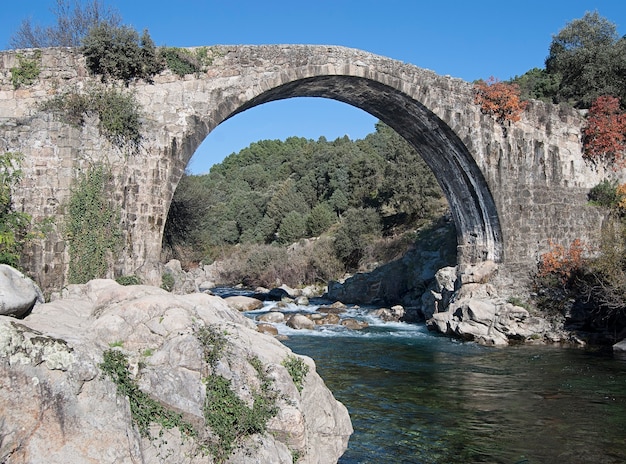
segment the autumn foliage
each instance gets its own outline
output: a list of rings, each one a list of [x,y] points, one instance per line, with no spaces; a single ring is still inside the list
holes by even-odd
[[[541,255],[538,268],[538,277],[547,277],[554,276],[564,285],[576,271],[581,269],[586,263],[584,256],[588,249],[587,245],[579,239],[575,239],[567,249],[563,245],[552,242],[549,243],[551,250]]]
[[[493,115],[502,126],[506,121],[513,122],[519,121],[522,113],[526,109],[528,102],[521,100],[519,86],[515,84],[510,84],[502,82],[492,76],[486,81],[480,81],[474,84],[474,102],[480,106],[483,113]]]
[[[626,167],[626,114],[620,111],[620,99],[612,96],[601,96],[594,101],[589,111],[587,127],[583,131],[583,157],[594,164],[603,161],[609,162],[615,170]]]

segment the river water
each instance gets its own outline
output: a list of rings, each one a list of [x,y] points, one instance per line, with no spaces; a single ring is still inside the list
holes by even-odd
[[[353,331],[337,326],[319,327],[312,331],[290,329],[283,324],[278,325],[279,332],[289,338],[283,342],[297,353],[309,356],[315,360],[318,371],[337,399],[348,407],[355,431],[340,464],[372,463],[476,463],[539,464],[626,463],[626,361],[607,353],[585,349],[547,346],[525,346],[493,348],[460,342],[428,332],[424,325],[383,322],[368,315],[365,309],[352,309],[346,315],[369,321],[370,327],[362,331]],[[315,311],[317,306],[299,307],[293,305],[280,311]],[[273,303],[258,311],[247,313],[252,319],[272,308]]]

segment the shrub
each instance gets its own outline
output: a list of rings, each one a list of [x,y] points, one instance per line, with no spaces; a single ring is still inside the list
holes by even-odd
[[[605,179],[591,189],[588,195],[589,201],[596,205],[610,208],[615,206],[618,201],[617,187],[618,185],[616,181],[610,181]]]
[[[160,53],[164,60],[168,68],[181,77],[185,75],[199,72],[203,66],[190,50],[172,47],[165,47],[160,50]]]
[[[550,247],[549,251],[541,255],[538,267],[538,277],[544,277],[555,276],[564,286],[576,272],[583,268],[586,263],[584,255],[589,249],[580,239],[575,239],[567,249],[559,243],[549,242]]]
[[[345,263],[347,269],[357,269],[360,261],[364,255],[367,246],[372,242],[374,238],[380,235],[381,229],[380,218],[376,211],[370,208],[354,208],[347,211],[343,220],[336,234],[334,245],[337,257]]]
[[[135,275],[124,275],[119,277],[115,279],[118,284],[125,286],[137,285],[141,285],[142,283],[141,278]]]
[[[184,421],[181,414],[168,410],[157,401],[144,392],[140,390],[136,382],[130,375],[128,368],[128,359],[120,350],[110,349],[103,353],[103,362],[98,366],[116,386],[118,394],[123,398],[128,398],[132,419],[142,437],[152,438],[150,434],[150,425],[156,423],[164,429],[178,428],[183,435],[190,436],[196,436],[197,434],[192,425]]]
[[[495,77],[491,77],[486,81],[480,81],[474,84],[474,102],[480,106],[483,113],[491,115],[495,117],[497,122],[504,127],[505,122],[518,122],[528,103],[521,100],[519,87],[515,84],[509,84],[498,81]]]
[[[166,272],[162,274],[162,281],[161,288],[169,292],[171,292],[174,288],[175,283],[175,279],[173,275],[168,272]]]
[[[294,356],[290,355],[281,363],[287,370],[299,392],[301,392],[303,387],[304,380],[309,371],[309,367],[301,358]]]
[[[101,23],[91,29],[83,41],[82,51],[85,57],[88,69],[94,74],[102,76],[103,80],[118,79],[127,83],[134,79],[142,78],[150,80],[153,75],[163,70],[164,66],[155,50],[154,44],[146,30],[141,37],[133,28],[126,26],[115,26],[108,23]]]
[[[619,98],[608,96],[602,96],[594,100],[587,117],[587,125],[583,130],[583,159],[597,165],[601,161],[606,162],[616,170],[626,166],[626,161],[624,157],[626,150],[626,114],[621,111]]]
[[[41,57],[41,50],[36,50],[32,59],[27,59],[21,54],[16,55],[19,65],[10,69],[11,75],[11,81],[15,89],[33,84],[38,77],[41,71],[39,65],[39,61]]]
[[[81,127],[85,122],[86,117],[91,114],[97,114],[99,119],[99,130],[109,141],[119,147],[128,146],[135,150],[139,147],[141,140],[141,118],[139,105],[132,93],[113,87],[96,86],[89,89],[85,92],[70,91],[52,98],[41,105],[41,110],[52,112],[59,116],[62,121],[68,124]]]
[[[272,388],[273,381],[268,375],[261,361],[257,357],[252,357],[247,360],[257,373],[260,381],[260,389],[252,392],[253,403],[251,408],[233,390],[230,380],[214,373],[217,364],[226,349],[228,342],[225,332],[218,326],[211,325],[198,328],[195,334],[203,350],[203,359],[213,372],[203,379],[206,387],[206,394],[203,411],[206,424],[216,436],[217,440],[207,446],[208,451],[212,454],[218,463],[226,462],[234,447],[246,437],[255,434],[263,434],[266,430],[268,421],[278,413],[277,403],[278,395]]]
[[[196,74],[206,69],[206,67],[212,64],[213,60],[213,56],[216,52],[213,48],[209,54],[209,47],[203,47],[192,49],[173,47],[162,47],[159,51],[160,58],[166,64],[167,68],[171,70],[176,74],[182,77],[188,74]]]

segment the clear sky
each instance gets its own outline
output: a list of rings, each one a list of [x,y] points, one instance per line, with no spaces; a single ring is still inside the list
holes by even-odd
[[[543,67],[552,37],[571,20],[581,18],[586,11],[595,11],[617,25],[620,35],[626,34],[626,0],[531,0],[497,1],[446,0],[308,0],[102,0],[106,4],[117,9],[125,23],[140,31],[146,28],[157,45],[178,46],[195,46],[221,44],[323,44],[347,46],[386,56],[469,81],[494,76],[502,80],[522,74],[535,67]],[[290,135],[316,139],[322,135],[331,140],[347,134],[352,139],[361,138],[373,131],[376,120],[361,110],[328,99],[296,98],[262,105],[235,116],[217,127],[207,138],[192,159],[188,169],[195,173],[206,172],[212,164],[258,140],[265,139],[284,139]],[[3,1],[0,18],[0,48],[7,48],[9,40],[23,19],[29,17],[35,24],[48,25],[53,20],[50,10],[56,0]]]

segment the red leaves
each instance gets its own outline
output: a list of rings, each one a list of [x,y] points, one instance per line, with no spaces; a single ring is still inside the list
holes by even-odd
[[[541,255],[538,268],[538,273],[539,277],[545,277],[552,275],[556,277],[563,283],[567,282],[574,272],[584,266],[585,262],[583,255],[587,252],[588,248],[586,244],[579,239],[575,239],[567,249],[562,245],[550,241],[550,251]]]
[[[621,112],[619,98],[608,96],[601,96],[594,101],[589,111],[587,127],[583,129],[583,158],[595,164],[602,160],[607,161],[612,164],[614,170],[626,167],[625,153],[626,149],[626,114]]]
[[[498,123],[502,125],[508,121],[513,122],[520,121],[521,113],[525,110],[528,103],[520,99],[520,88],[515,84],[509,84],[499,81],[493,76],[486,81],[480,81],[474,84],[474,102],[480,106],[483,113],[495,116]]]

